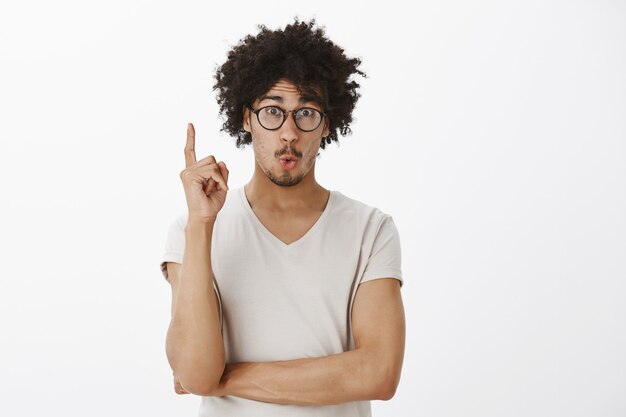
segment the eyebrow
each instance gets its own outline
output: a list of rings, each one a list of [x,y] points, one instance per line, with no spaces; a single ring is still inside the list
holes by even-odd
[[[322,105],[320,98],[316,96],[312,95],[306,95],[299,98],[299,103],[303,104],[312,102],[320,106]],[[276,101],[283,104],[284,100],[283,97],[279,95],[262,95],[259,99],[259,103],[267,99]]]

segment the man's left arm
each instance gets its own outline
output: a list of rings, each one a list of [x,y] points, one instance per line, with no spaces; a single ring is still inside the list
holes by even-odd
[[[387,400],[393,397],[400,378],[405,342],[405,319],[399,280],[391,278],[380,278],[360,284],[354,299],[352,311],[352,328],[355,345],[354,350],[323,357],[271,362],[249,362],[227,365],[218,389],[206,395],[218,396],[231,395],[269,403],[309,405],[324,405],[366,400]]]

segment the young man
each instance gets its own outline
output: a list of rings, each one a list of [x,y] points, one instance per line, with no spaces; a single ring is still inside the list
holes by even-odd
[[[319,185],[315,178],[315,163],[318,150],[348,131],[359,85],[349,79],[354,74],[365,75],[357,69],[360,60],[347,58],[314,23],[296,22],[273,32],[262,26],[258,36],[248,36],[230,51],[227,61],[216,71],[216,86],[225,130],[237,137],[237,146],[251,144],[256,158],[253,178],[242,188],[229,190],[227,165],[211,156],[196,160],[194,125],[188,124],[185,152],[186,168],[180,173],[189,209],[171,225],[161,267],[172,288],[172,317],[166,340],[166,353],[173,372],[176,392],[202,395],[200,416],[371,416],[370,399],[389,400],[399,383],[404,351],[405,327],[401,295],[400,242],[391,216]]]

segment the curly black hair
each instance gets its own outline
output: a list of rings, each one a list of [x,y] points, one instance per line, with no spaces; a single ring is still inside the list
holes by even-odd
[[[229,51],[226,62],[216,69],[214,77],[216,81],[213,88],[217,93],[217,101],[220,108],[220,115],[226,119],[221,130],[237,138],[236,144],[237,148],[252,142],[251,134],[243,129],[243,109],[265,93],[281,79],[285,79],[293,83],[301,94],[318,98],[318,102],[328,117],[330,135],[322,139],[320,146],[324,150],[325,145],[338,140],[338,132],[343,136],[351,133],[352,112],[360,95],[357,91],[360,85],[349,78],[354,74],[367,75],[357,68],[361,63],[360,59],[346,57],[342,48],[336,45],[326,37],[323,28],[316,27],[315,18],[308,22],[300,22],[296,17],[294,23],[287,25],[284,29],[270,30],[264,25],[258,25],[259,32],[256,36],[248,35]]]

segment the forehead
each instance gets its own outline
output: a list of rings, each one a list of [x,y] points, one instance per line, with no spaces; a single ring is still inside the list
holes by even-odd
[[[278,92],[287,94],[291,94],[300,95],[297,86],[289,81],[285,80],[280,80],[273,86],[272,86],[268,92]]]
[[[299,91],[298,87],[290,81],[281,79],[274,84],[267,92],[257,99],[257,103],[266,100],[272,100],[282,102],[316,103],[320,105],[322,104],[321,98],[316,90],[308,91]]]

